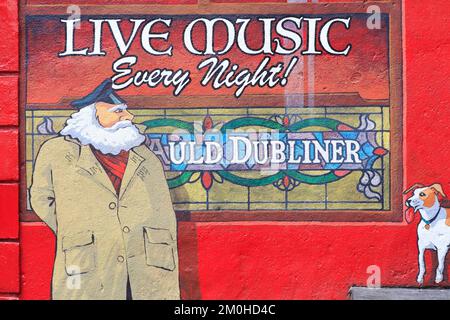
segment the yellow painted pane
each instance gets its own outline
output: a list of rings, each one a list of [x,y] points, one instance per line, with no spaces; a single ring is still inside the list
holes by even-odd
[[[384,107],[383,110],[383,114],[384,128],[382,129],[386,130],[390,130],[390,111],[389,107]]]
[[[377,200],[370,200],[365,197],[363,193],[358,192],[356,188],[358,183],[361,176],[361,172],[353,172],[347,176],[335,182],[328,184],[328,201],[345,201],[374,202]],[[379,191],[378,188],[374,188],[375,191]]]
[[[206,202],[206,192],[202,186],[198,181],[194,183],[187,183],[181,186],[171,190],[172,201],[177,202]]]
[[[328,113],[380,113],[382,108],[380,107],[327,107]]]
[[[216,115],[223,115],[236,116],[243,117],[241,116],[246,116],[247,112],[247,109],[245,108],[210,108],[208,112],[210,116],[211,116],[215,118]]]
[[[189,116],[196,115],[194,116],[203,115],[203,116],[207,115],[207,109],[203,109],[195,108],[196,109],[190,108],[180,108],[178,109],[166,109],[166,112],[167,116],[175,115],[178,116]]]
[[[246,203],[210,203],[209,206],[209,210],[247,210],[248,208],[248,204]]]
[[[308,203],[304,202],[306,203],[289,203],[287,209],[290,210],[310,210],[325,209],[325,203]]]
[[[209,194],[209,200],[212,202],[248,202],[248,191],[247,187],[242,186],[234,184],[225,180],[221,183],[214,181]]]
[[[357,203],[329,203],[328,206],[328,210],[381,210],[382,208],[381,204],[379,203],[363,203],[365,204]]]
[[[285,204],[283,203],[251,203],[250,208],[250,210],[285,210]]]
[[[175,203],[173,205],[175,211],[202,211],[207,210],[207,207],[205,203],[199,203],[201,204],[193,203],[185,203],[181,204]]]
[[[31,182],[32,178],[31,180],[32,175],[33,167],[31,162],[27,162],[26,165],[26,173],[27,186],[28,188],[31,186]]]
[[[293,190],[288,193],[288,200],[291,201],[324,201],[325,199],[325,185],[313,185],[301,184],[301,185],[297,187]]]
[[[269,186],[254,187],[250,188],[250,201],[253,202],[284,202],[285,198],[285,192],[278,189],[272,185],[267,185]]]

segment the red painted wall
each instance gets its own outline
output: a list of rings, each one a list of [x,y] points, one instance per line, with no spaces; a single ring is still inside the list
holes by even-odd
[[[228,223],[191,223],[183,222],[178,225],[181,273],[184,298],[225,299],[346,299],[350,285],[365,285],[368,275],[365,270],[371,265],[378,265],[381,269],[382,286],[402,285],[416,286],[417,256],[415,226],[402,223]],[[446,0],[423,1],[404,0],[405,123],[404,170],[405,184],[441,182],[449,190],[450,167],[446,165],[450,156],[450,149],[445,143],[450,133],[450,93],[447,80],[450,74],[450,65],[447,58],[450,44],[446,30],[449,24],[449,17],[443,13],[450,9],[450,3]],[[0,179],[9,183],[0,185],[11,196],[2,196],[0,210],[0,298],[49,299],[54,239],[48,228],[39,223],[20,223],[20,242],[17,227],[17,163],[16,159],[17,149],[16,120],[17,95],[15,91],[18,67],[17,44],[17,9],[15,1],[2,0],[0,4],[0,16],[7,21],[5,37],[0,46],[0,111],[11,113],[12,117],[0,117],[0,124],[7,127],[0,128],[0,155],[11,154],[14,161],[2,161],[0,165]],[[429,253],[427,259],[428,269],[436,265]],[[430,284],[434,272],[428,272],[426,283]],[[4,90],[3,83],[11,86],[11,90]]]
[[[19,60],[18,13],[17,1],[4,0],[0,2],[0,10],[2,41],[0,41],[0,165],[0,299],[16,299],[20,291],[20,266],[18,196],[19,165],[18,156],[18,82]]]

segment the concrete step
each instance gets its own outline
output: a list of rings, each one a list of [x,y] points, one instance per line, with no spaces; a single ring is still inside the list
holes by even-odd
[[[351,287],[350,292],[350,296],[352,300],[450,300],[450,289],[430,288],[431,289],[408,288],[378,288],[356,287]]]

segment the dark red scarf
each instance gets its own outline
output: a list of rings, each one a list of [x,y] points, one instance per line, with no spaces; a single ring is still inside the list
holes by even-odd
[[[103,167],[110,179],[115,189],[117,194],[119,194],[122,180],[125,172],[128,160],[129,155],[129,151],[122,151],[117,155],[106,154],[106,155],[95,149],[91,145],[91,149],[97,159]]]

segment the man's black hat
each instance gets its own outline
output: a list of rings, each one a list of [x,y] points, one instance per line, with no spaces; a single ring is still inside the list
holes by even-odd
[[[112,80],[108,78],[105,80],[89,94],[82,98],[71,102],[71,106],[75,108],[79,109],[97,102],[103,102],[116,105],[121,104],[127,103],[113,90],[112,85]]]

